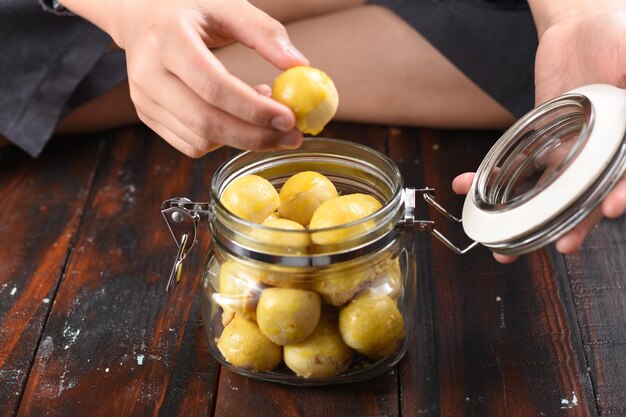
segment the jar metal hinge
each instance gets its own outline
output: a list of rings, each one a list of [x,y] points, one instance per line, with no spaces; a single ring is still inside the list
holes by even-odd
[[[168,280],[166,291],[179,282],[181,273],[182,263],[193,246],[196,241],[197,231],[200,221],[209,221],[210,213],[210,203],[197,203],[183,197],[179,197],[166,200],[162,203],[161,212],[170,231],[178,247],[178,251],[171,271]]]
[[[463,249],[459,248],[434,227],[434,221],[428,220],[419,220],[415,219],[416,198],[422,198],[428,204],[434,208],[448,219],[456,223],[462,223],[461,219],[456,217],[450,213],[437,202],[434,197],[434,188],[424,188],[420,189],[410,188],[405,188],[403,192],[403,197],[405,210],[404,217],[400,222],[401,227],[416,230],[422,232],[429,232],[448,248],[457,254],[464,254],[479,244],[475,241]]]

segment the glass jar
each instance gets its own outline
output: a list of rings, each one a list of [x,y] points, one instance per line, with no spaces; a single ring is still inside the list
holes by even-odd
[[[212,244],[202,272],[200,293],[203,317],[209,349],[220,363],[238,373],[251,377],[285,383],[310,385],[357,381],[372,377],[388,370],[398,362],[407,349],[416,296],[416,269],[412,235],[397,225],[404,217],[402,178],[396,165],[381,153],[357,144],[331,139],[307,139],[300,149],[267,154],[246,152],[229,161],[215,173],[211,187],[212,199],[209,210]],[[334,228],[311,230],[288,230],[272,228],[244,220],[232,214],[220,202],[221,194],[235,179],[252,174],[266,178],[278,191],[293,174],[312,170],[327,177],[335,186],[339,195],[362,193],[375,197],[383,207],[366,218]]]
[[[203,268],[200,291],[203,318],[210,352],[222,365],[249,377],[291,384],[315,385],[365,380],[388,370],[400,360],[408,347],[416,296],[416,267],[412,231],[427,231],[459,255],[480,244],[498,253],[517,255],[538,249],[561,237],[588,216],[626,172],[626,91],[609,85],[591,85],[577,88],[532,110],[506,131],[482,161],[465,200],[462,225],[465,233],[475,242],[461,250],[435,229],[432,221],[414,219],[415,204],[420,198],[453,221],[461,222],[433,200],[432,189],[405,189],[397,166],[383,154],[364,146],[334,139],[307,139],[300,149],[270,153],[245,152],[224,164],[213,176],[210,203],[195,203],[183,197],[164,201],[161,211],[179,248],[167,288],[179,279],[181,264],[195,242],[199,221],[210,222],[212,243]],[[277,229],[246,221],[232,214],[220,202],[221,195],[234,180],[252,174],[266,178],[278,191],[293,174],[311,170],[327,176],[341,194],[363,193],[375,198],[383,207],[365,218],[329,229],[303,230]]]

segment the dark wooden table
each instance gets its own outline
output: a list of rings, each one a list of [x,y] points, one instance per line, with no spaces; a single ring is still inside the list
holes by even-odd
[[[417,235],[419,263],[417,312],[410,351],[393,371],[371,381],[347,385],[310,388],[286,386],[247,379],[220,368],[207,352],[195,290],[208,241],[207,224],[184,267],[182,284],[166,294],[166,280],[177,249],[158,211],[163,200],[180,195],[207,202],[212,173],[236,151],[224,148],[196,161],[183,156],[143,127],[89,137],[56,139],[36,161],[11,148],[0,152],[0,416],[269,416],[626,416],[626,220],[605,221],[592,233],[579,253],[565,257],[550,248],[525,256],[512,265],[498,265],[483,247],[462,256],[455,255],[428,235]],[[463,198],[452,194],[449,183],[458,173],[475,169],[499,132],[453,132],[334,123],[323,134],[360,142],[387,153],[400,166],[407,186],[435,186],[439,202],[460,214]],[[423,208],[420,213],[435,220],[439,228],[459,244],[468,243],[460,227]]]

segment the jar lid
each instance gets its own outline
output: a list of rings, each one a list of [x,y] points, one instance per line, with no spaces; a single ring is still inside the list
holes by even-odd
[[[596,84],[575,89],[532,110],[505,132],[488,153],[478,169],[463,208],[463,228],[470,238],[500,253],[518,254],[534,250],[556,240],[583,220],[602,200],[621,176],[626,168],[626,91],[612,86]]]

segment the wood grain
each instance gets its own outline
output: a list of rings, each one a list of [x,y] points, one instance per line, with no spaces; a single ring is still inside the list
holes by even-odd
[[[408,352],[408,366],[401,368],[402,409],[404,416],[470,416],[474,415],[505,416],[575,415],[580,416],[596,415],[591,387],[566,275],[561,263],[546,250],[525,256],[512,265],[501,265],[495,262],[487,250],[478,248],[463,256],[455,255],[438,242],[430,242],[431,256],[422,254],[423,265],[420,286],[427,294],[420,297],[421,327],[416,329],[415,338],[420,341],[418,350]],[[421,179],[415,172],[415,164],[424,168],[424,184],[436,188],[438,201],[453,213],[460,213],[463,199],[451,192],[450,184],[455,175],[475,168],[492,143],[494,133],[465,133],[422,131],[418,143],[412,131],[408,131],[391,144],[391,155],[399,160],[407,178]],[[467,239],[458,225],[452,224],[430,210],[439,230],[461,246]],[[409,161],[401,161],[402,155],[420,155],[419,164]]]
[[[145,128],[117,131],[90,138],[65,138],[48,147],[40,159],[32,160],[16,149],[0,150],[0,417],[81,416],[213,416],[448,417],[626,416],[626,255],[625,218],[604,222],[591,234],[578,254],[563,256],[550,247],[525,256],[509,266],[496,263],[487,249],[478,248],[463,256],[455,255],[428,234],[414,235],[419,268],[415,323],[408,353],[394,370],[372,380],[354,384],[320,387],[293,387],[249,379],[220,368],[208,352],[196,292],[200,272],[209,241],[208,225],[201,225],[198,242],[184,264],[182,282],[167,295],[164,287],[177,248],[158,211],[163,200],[182,195],[196,201],[209,201],[210,180],[217,167],[237,152],[224,148],[195,161],[183,156]],[[356,141],[386,153],[400,166],[406,186],[437,188],[437,200],[454,214],[460,214],[464,197],[453,195],[449,183],[459,173],[475,169],[499,132],[458,132],[333,123],[320,135]],[[435,220],[438,229],[460,246],[469,243],[461,228],[425,206],[418,207],[418,216]]]
[[[199,300],[196,296],[194,304],[188,320],[178,356],[176,358],[174,367],[163,405],[160,409],[158,415],[163,417],[176,416],[182,416],[207,417],[213,415],[215,389],[217,385],[218,367],[206,347],[203,324],[200,318]]]
[[[15,148],[0,149],[0,290],[0,416],[11,416],[15,414],[51,307],[82,218],[98,159],[101,152],[97,140],[69,144],[67,140],[47,150],[42,158],[34,160]]]
[[[591,375],[599,416],[626,416],[626,240],[624,232],[626,228],[626,221],[623,217],[617,220],[605,220],[590,235],[579,252],[566,258],[566,264],[583,340]]]
[[[217,159],[194,161],[174,152],[164,142],[143,130],[129,130],[107,144],[106,151],[99,166],[80,235],[45,328],[19,411],[18,415],[32,417],[48,415],[132,416],[157,415],[162,407],[174,407],[166,394],[186,386],[188,382],[173,380],[180,355],[192,360],[181,345],[184,340],[195,342],[196,337],[184,338],[187,325],[198,278],[198,267],[203,255],[195,251],[185,263],[184,280],[173,292],[165,293],[166,276],[172,265],[176,247],[161,217],[159,209],[161,201],[172,196],[185,195],[208,198],[208,186]],[[199,385],[193,388],[204,395],[192,400],[199,402],[198,409],[208,409],[213,385],[211,374],[214,370],[205,368]],[[177,388],[169,389],[171,383],[183,384]],[[186,395],[178,395],[183,403]]]

